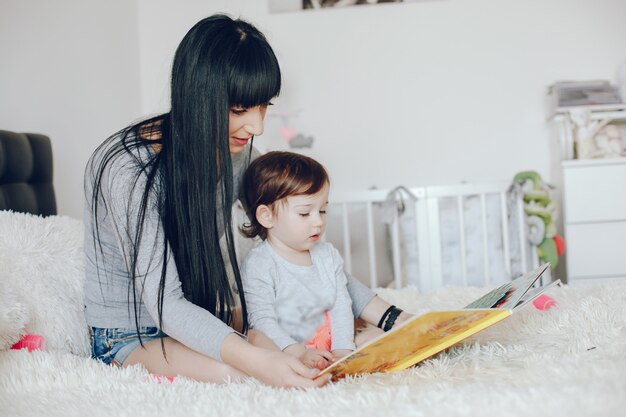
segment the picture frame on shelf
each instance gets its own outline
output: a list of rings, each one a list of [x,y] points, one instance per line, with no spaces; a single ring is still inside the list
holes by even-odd
[[[269,10],[270,13],[276,13],[313,10],[322,9],[333,9],[344,8],[350,6],[356,6],[373,5],[397,3],[411,3],[425,0],[268,0]]]

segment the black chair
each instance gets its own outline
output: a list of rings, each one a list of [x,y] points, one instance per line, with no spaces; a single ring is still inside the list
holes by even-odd
[[[53,182],[53,169],[52,150],[50,138],[44,135],[29,133],[18,133],[0,130],[0,210],[11,210],[45,216],[56,215],[57,211]]]

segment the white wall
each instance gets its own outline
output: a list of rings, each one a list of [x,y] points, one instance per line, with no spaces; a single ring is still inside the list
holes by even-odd
[[[517,171],[534,169],[550,180],[553,176],[555,138],[546,121],[545,95],[548,85],[560,79],[614,79],[618,64],[626,59],[626,3],[622,0],[575,1],[571,0],[464,0],[442,0],[275,14],[269,14],[266,0],[188,0],[182,4],[168,0],[139,0],[142,95],[142,106],[146,114],[167,109],[167,78],[174,49],[186,31],[200,18],[221,10],[254,22],[269,38],[283,65],[285,85],[275,110],[302,112],[290,123],[299,130],[316,137],[313,150],[303,152],[318,158],[329,168],[336,189],[455,183],[461,181],[485,181],[511,178]],[[277,131],[281,120],[269,118],[265,135],[256,142],[261,148],[287,148]]]
[[[51,137],[54,155],[54,180],[59,214],[82,218],[83,197],[82,186],[84,166],[91,152],[108,136],[140,115],[139,60],[138,56],[137,1],[113,0],[102,2],[91,0],[0,0],[0,129],[44,133]]]
[[[249,19],[266,33],[283,63],[284,91],[273,110],[302,111],[291,123],[297,129],[316,138],[314,149],[305,152],[320,159],[330,170],[335,189],[378,187],[508,179],[518,170],[536,169],[550,180],[554,139],[545,120],[544,98],[547,86],[558,79],[613,79],[618,64],[626,59],[626,3],[622,0],[524,0],[440,0],[316,11],[269,14],[266,0],[116,0],[103,3],[92,0],[0,0],[0,129],[46,132],[53,138],[55,154],[55,182],[60,213],[80,217],[82,202],[82,169],[91,151],[107,136],[139,116],[167,109],[169,71],[173,52],[186,31],[201,18],[220,10]],[[281,120],[269,118],[265,135],[256,142],[264,149],[287,148],[277,131]]]

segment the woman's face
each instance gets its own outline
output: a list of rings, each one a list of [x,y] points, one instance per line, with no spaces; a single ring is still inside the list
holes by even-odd
[[[264,130],[264,120],[268,105],[261,105],[249,108],[237,107],[231,107],[229,115],[229,143],[230,153],[234,154],[242,151],[253,136],[260,136]]]

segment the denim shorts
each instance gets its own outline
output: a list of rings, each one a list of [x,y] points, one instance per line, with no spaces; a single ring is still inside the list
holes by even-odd
[[[117,328],[103,328],[91,327],[91,341],[92,357],[101,361],[107,364],[114,362],[119,365],[123,364],[133,350],[137,348],[140,344],[137,329]],[[168,336],[156,327],[139,327],[139,331],[142,343]]]

